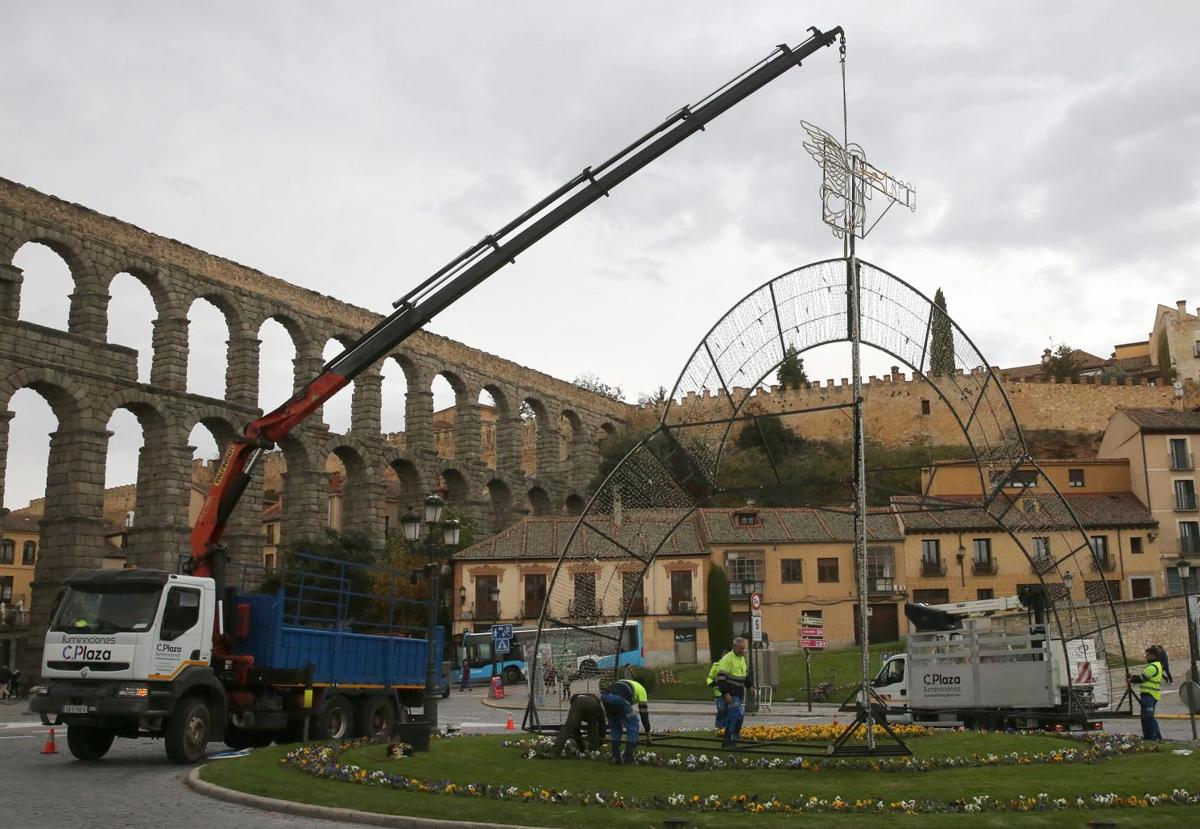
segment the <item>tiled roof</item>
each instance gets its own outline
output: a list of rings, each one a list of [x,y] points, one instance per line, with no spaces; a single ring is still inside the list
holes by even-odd
[[[625,559],[631,550],[639,555],[650,556],[664,536],[668,536],[657,555],[707,555],[707,544],[853,542],[853,518],[847,506],[846,512],[808,509],[781,509],[765,508],[757,510],[758,523],[750,526],[736,525],[733,509],[706,509],[698,511],[676,526],[680,513],[625,510],[621,526],[610,523],[607,518],[589,519],[581,529],[572,546],[572,559]],[[456,554],[455,560],[557,560],[578,520],[568,516],[527,517],[507,529]],[[876,510],[868,521],[869,540],[902,542],[903,534],[891,510]]]
[[[1056,494],[1027,492],[1020,495],[1018,502],[1008,510],[1008,504],[997,498],[985,513],[978,497],[944,497],[927,501],[919,496],[898,496],[891,499],[907,533],[999,530],[998,518],[1005,528],[1017,532],[1034,532],[1039,530],[1068,529],[1074,525]],[[1158,524],[1146,508],[1130,493],[1113,494],[1067,494],[1063,496],[1084,529],[1155,528]],[[1037,503],[1031,512],[1024,507],[1027,502]]]
[[[580,531],[572,546],[572,559],[623,559],[629,557],[628,549],[649,558],[664,535],[671,534],[659,551],[658,555],[703,554],[704,549],[692,520],[686,520],[671,532],[678,518],[676,513],[649,513],[627,510],[622,525],[617,526],[605,520],[591,519]],[[538,560],[557,559],[567,543],[578,519],[572,516],[539,516],[525,518],[505,530],[455,554],[455,560]]]
[[[835,511],[804,508],[762,508],[757,510],[757,524],[749,526],[738,525],[734,517],[735,510],[721,509],[705,509],[700,511],[700,520],[704,535],[709,541],[722,544],[755,542],[768,543],[794,543],[853,542],[853,517],[850,506]],[[874,541],[903,541],[903,535],[891,510],[877,510],[868,516],[868,539]]]
[[[1119,409],[1145,432],[1200,432],[1200,412],[1194,411],[1179,411],[1174,409],[1162,407],[1152,408],[1125,408]]]
[[[38,534],[42,516],[27,510],[15,510],[9,513],[2,519],[4,528],[9,531]]]

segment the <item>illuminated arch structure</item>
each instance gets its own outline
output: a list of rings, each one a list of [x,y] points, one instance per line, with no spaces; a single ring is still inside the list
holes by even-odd
[[[571,692],[594,690],[613,673],[613,658],[642,578],[659,553],[684,551],[690,515],[719,489],[720,455],[735,423],[750,416],[742,409],[752,391],[777,370],[790,346],[801,354],[823,345],[849,341],[847,263],[841,258],[812,263],[769,280],[732,307],[701,340],[677,381],[657,429],[634,447],[594,494],[561,551],[540,619],[524,728],[546,730],[562,723],[567,703],[555,678],[572,677]],[[1101,567],[1072,507],[1033,461],[998,376],[963,331],[949,319],[956,371],[938,376],[930,368],[931,341],[937,315],[946,315],[923,294],[888,272],[859,259],[862,297],[862,342],[900,360],[929,383],[958,422],[976,463],[983,494],[976,503],[941,501],[927,495],[902,500],[905,509],[969,509],[986,516],[1010,536],[1024,552],[1050,600],[1046,619],[1061,641],[1089,637],[1098,648],[1093,671],[1113,708],[1122,700],[1120,684],[1112,683],[1106,666],[1109,653],[1126,663],[1114,606],[1103,581],[1092,580]],[[1019,467],[1036,470],[1036,496],[1004,485]],[[715,416],[713,406],[686,405],[687,396],[712,392],[728,409]],[[1090,694],[1072,686],[1068,701],[1072,713],[1090,713]],[[1051,557],[1038,558],[1021,538],[1050,537]],[[599,567],[600,560],[615,560],[617,567]],[[590,581],[577,573],[594,572]]]

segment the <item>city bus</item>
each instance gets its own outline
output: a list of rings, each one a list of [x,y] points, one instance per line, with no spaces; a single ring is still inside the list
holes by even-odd
[[[544,654],[549,649],[555,664],[562,665],[566,660],[571,670],[582,673],[610,670],[615,666],[644,666],[644,649],[641,620],[628,620],[621,631],[621,622],[574,627],[548,628],[543,631],[541,646]],[[463,660],[470,664],[471,684],[490,682],[491,676],[500,676],[506,686],[527,680],[529,664],[533,661],[533,649],[538,633],[537,628],[514,629],[509,653],[494,657],[491,631],[465,632],[458,650],[454,678],[461,678]],[[615,654],[612,645],[620,631],[621,636],[621,650]]]

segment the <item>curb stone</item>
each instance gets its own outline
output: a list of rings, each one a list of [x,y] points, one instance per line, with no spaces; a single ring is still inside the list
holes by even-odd
[[[246,793],[213,784],[201,779],[200,775],[203,765],[192,769],[185,779],[185,784],[199,794],[239,805],[286,814],[401,829],[542,829],[518,824],[504,824],[449,820],[400,815],[391,815],[344,808],[301,803]]]

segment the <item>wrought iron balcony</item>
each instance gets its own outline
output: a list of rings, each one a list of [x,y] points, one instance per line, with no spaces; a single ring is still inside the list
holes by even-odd
[[[1196,511],[1198,508],[1197,496],[1195,492],[1190,493],[1176,493],[1175,498],[1175,511]]]
[[[669,612],[675,614],[683,614],[688,615],[697,613],[696,603],[694,598],[689,597],[687,598],[673,598],[669,600],[668,607]]]
[[[974,575],[995,575],[998,571],[998,566],[995,558],[990,558],[983,560],[974,559],[972,565],[972,571]]]
[[[474,618],[478,620],[498,620],[500,617],[500,610],[499,603],[487,602],[478,602],[477,600],[474,611]]]
[[[945,561],[940,559],[933,561],[923,559],[921,563],[921,575],[928,577],[946,576],[946,565]]]
[[[868,576],[868,594],[872,596],[889,596],[897,593],[895,579],[888,577],[872,577]]]

